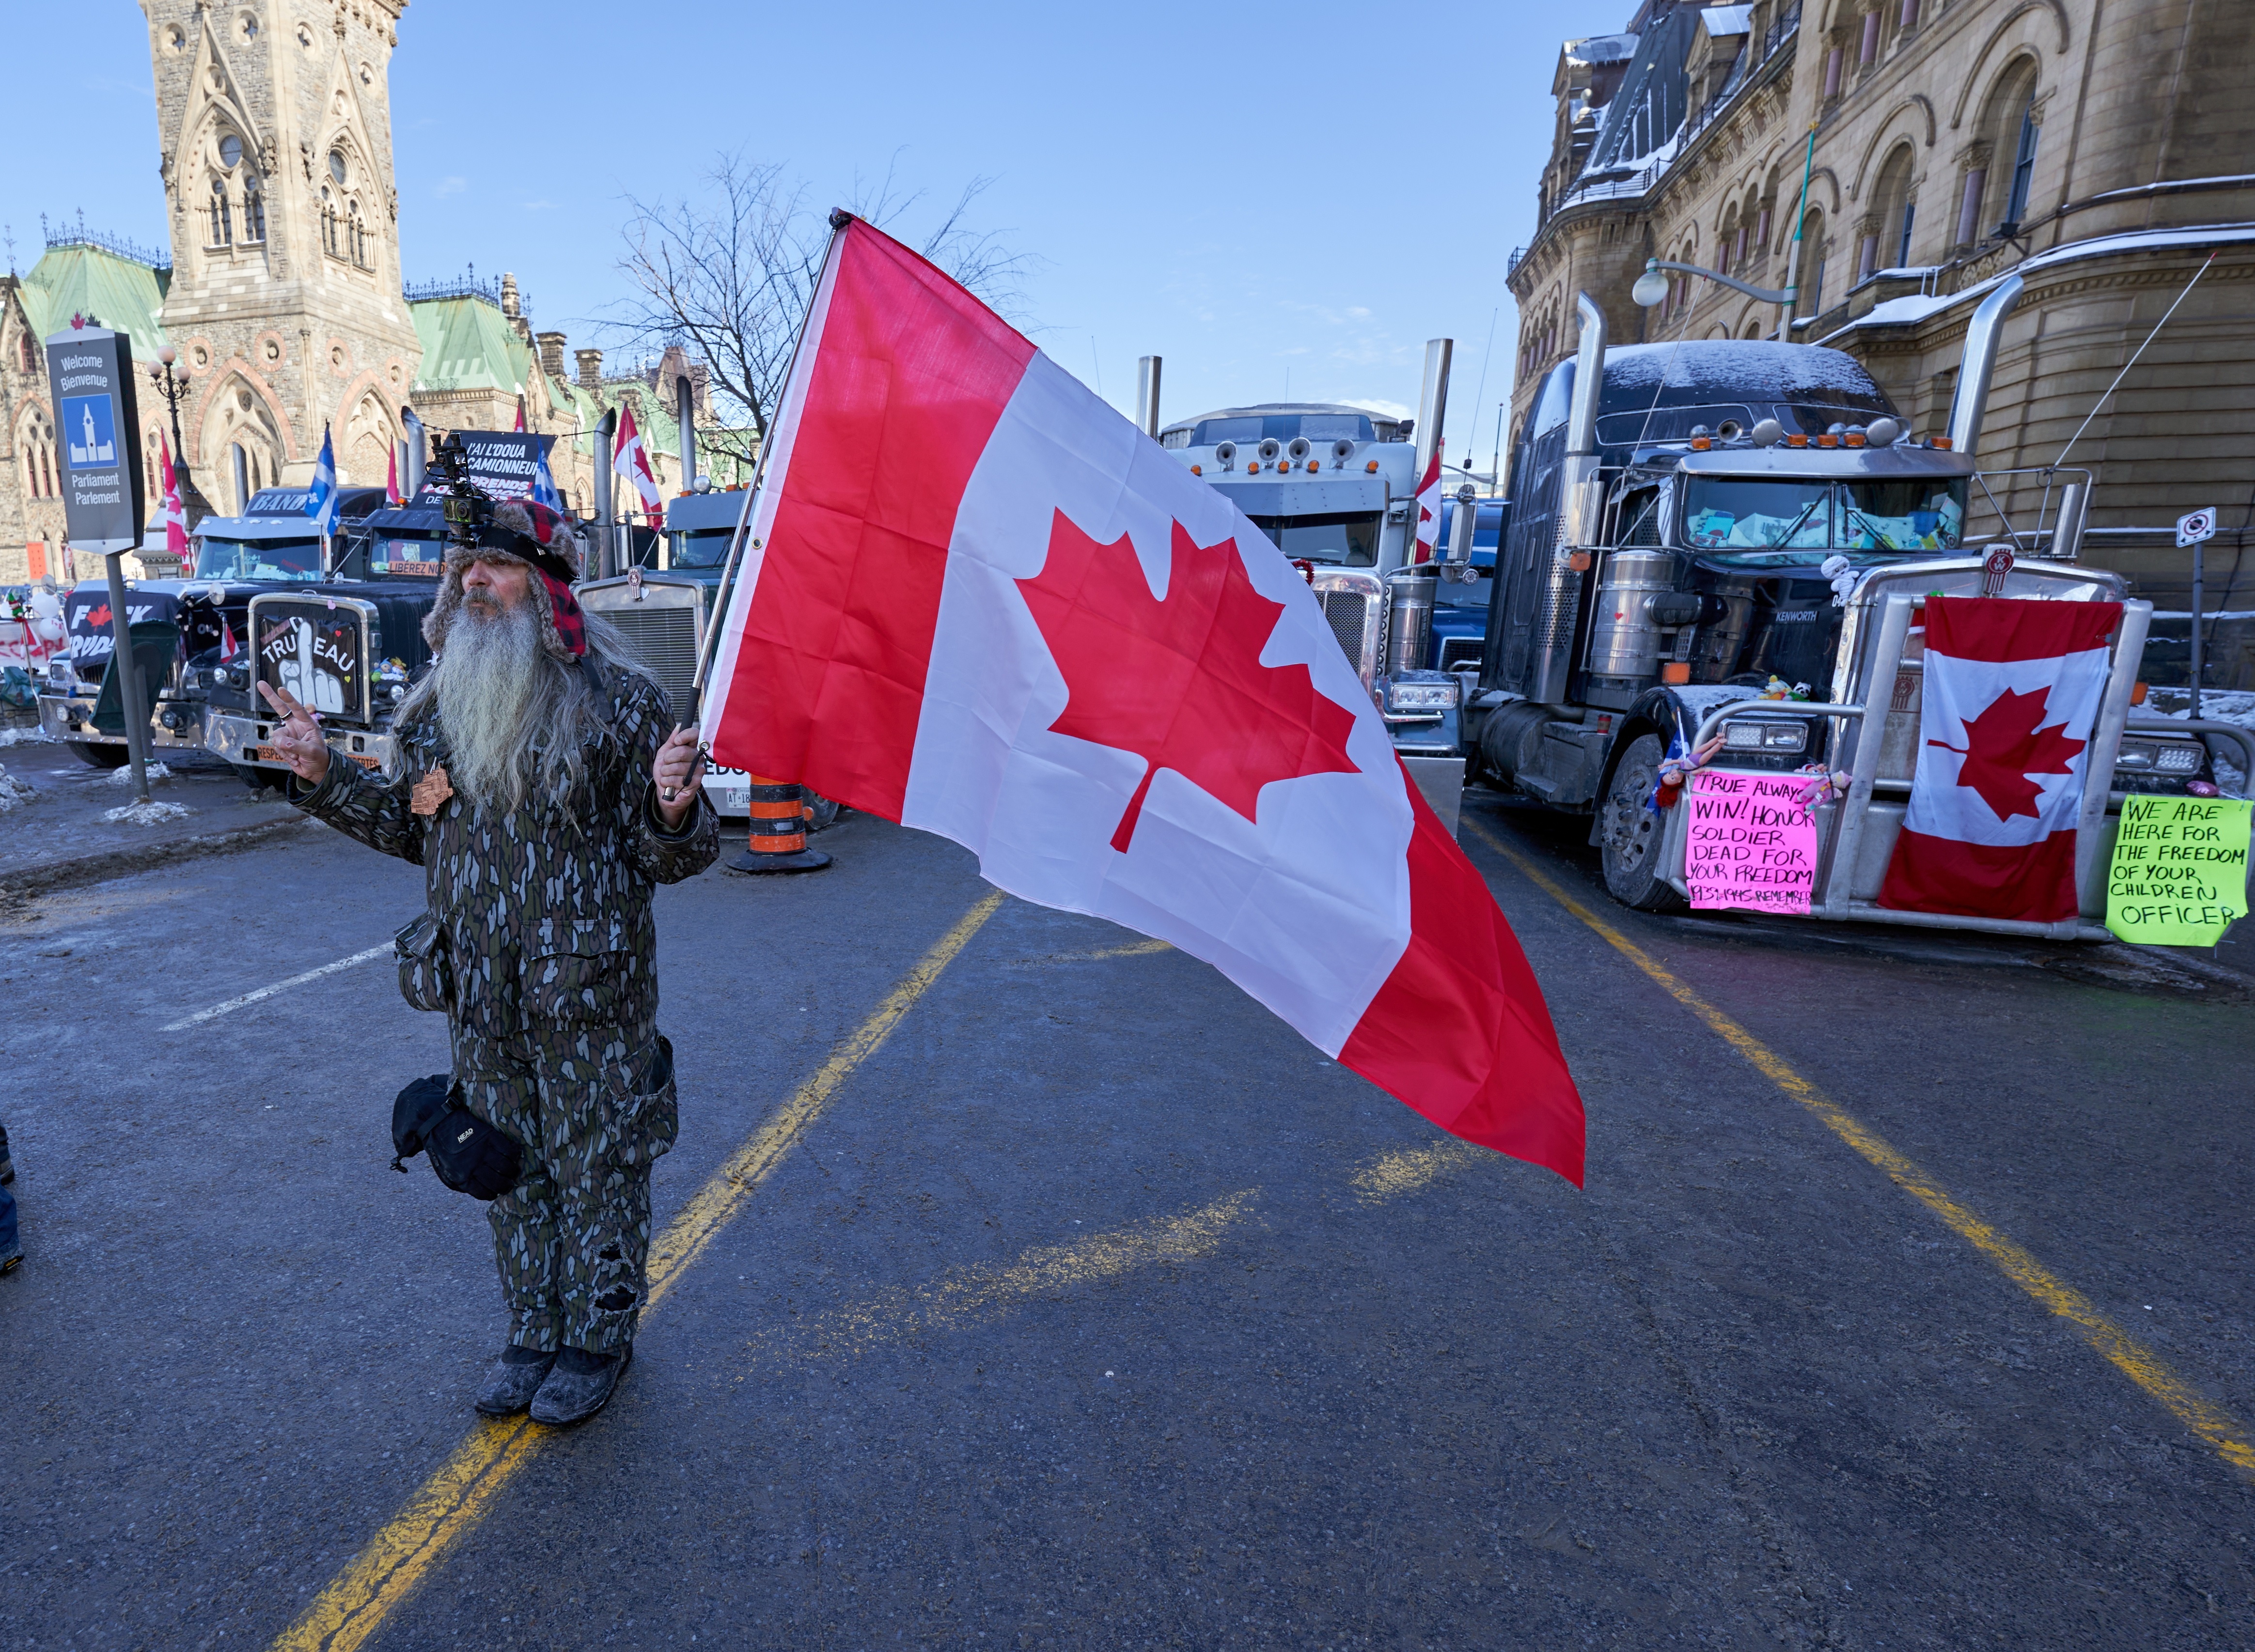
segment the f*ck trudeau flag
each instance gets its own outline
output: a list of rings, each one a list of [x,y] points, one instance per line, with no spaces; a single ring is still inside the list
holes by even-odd
[[[1406,777],[1377,714],[1300,573],[1238,510],[945,276],[857,219],[833,244],[777,416],[704,721],[719,763],[801,781],[842,803],[965,844],[995,885],[1042,905],[1102,916],[1208,961],[1324,1051],[1456,1135],[1582,1180],[1584,1114],[1534,974],[1485,883]]]

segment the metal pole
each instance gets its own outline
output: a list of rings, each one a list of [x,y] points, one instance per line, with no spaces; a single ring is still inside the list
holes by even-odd
[[[2202,618],[2204,591],[2204,540],[2193,545],[2192,594],[2191,598],[2192,620],[2189,664],[2190,686],[2189,716],[2195,721],[2201,717],[2203,665]]]
[[[1436,339],[1427,341],[1417,420],[1414,434],[1416,444],[1416,475],[1421,486],[1441,440],[1445,413],[1453,340]]]
[[[149,708],[143,703],[130,639],[128,595],[122,569],[122,552],[109,552],[105,555],[110,604],[113,640],[113,667],[118,677],[122,712],[128,743],[136,800],[144,805],[151,800],[148,776]]]
[[[769,457],[773,446],[774,429],[769,424],[767,439],[762,441],[756,467],[734,533],[704,639],[700,643],[699,662],[692,683],[701,733],[703,689],[717,656],[717,646],[733,595],[733,587],[755,501],[763,483]],[[783,382],[784,397],[788,397],[799,356],[804,348],[812,312],[844,230],[853,220],[853,214],[834,209],[830,219],[832,233],[810,292],[808,310],[803,320]],[[776,413],[779,418],[783,410],[779,400]]]
[[[1804,179],[1795,213],[1793,250],[1788,261],[1788,283],[1782,292],[1788,296],[1781,307],[1781,318],[1775,339],[1790,343],[1792,313],[1796,306],[1803,253],[1802,233],[1806,214],[1806,204],[1813,172],[1813,156],[1816,126],[1813,121],[1809,129],[1804,158]]]
[[[1156,439],[1160,432],[1159,402],[1161,381],[1162,358],[1156,355],[1146,355],[1138,359],[1137,423],[1146,434]]]
[[[231,476],[235,501],[235,515],[246,514],[249,496],[248,482],[249,475],[246,452],[240,443],[230,444]]]
[[[617,422],[616,410],[606,410],[594,428],[593,492],[595,519],[598,524],[598,577],[611,578],[620,573],[613,516],[613,443]]]

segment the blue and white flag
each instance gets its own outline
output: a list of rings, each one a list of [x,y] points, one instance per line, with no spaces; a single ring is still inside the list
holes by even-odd
[[[317,461],[311,491],[306,508],[306,514],[314,521],[317,531],[325,537],[333,536],[338,522],[341,508],[330,430],[325,425],[323,446]]]
[[[538,453],[530,491],[531,500],[561,514],[565,513],[565,503],[554,482],[545,453]]]

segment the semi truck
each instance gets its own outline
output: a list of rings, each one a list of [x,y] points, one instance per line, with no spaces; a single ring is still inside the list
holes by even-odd
[[[1602,309],[1581,293],[1579,350],[1547,374],[1514,446],[1493,572],[1472,566],[1469,533],[1452,533],[1439,575],[1491,580],[1479,650],[1435,658],[1429,577],[1381,538],[1358,579],[1317,585],[1331,613],[1335,588],[1359,593],[1367,607],[1336,629],[1406,756],[1458,763],[1463,779],[1587,819],[1609,892],[1625,905],[1662,912],[1688,907],[1689,808],[1671,805],[1662,764],[1706,759],[1732,770],[1847,777],[1813,791],[1820,855],[1809,917],[1990,931],[2065,940],[2104,939],[2105,877],[2122,798],[2212,784],[2215,749],[2232,745],[2241,774],[2255,776],[2255,737],[2233,725],[2139,715],[2139,670],[2152,611],[2120,575],[2080,561],[2090,472],[2043,474],[2034,523],[2016,529],[2000,506],[2014,473],[1981,471],[1981,419],[2002,325],[2021,288],[2008,276],[1971,316],[1946,432],[1920,439],[1854,358],[1825,348],[1753,340],[1609,348]],[[2076,848],[2077,916],[2054,924],[1884,908],[1877,903],[1919,763],[1924,600],[1934,594],[2122,602],[2102,704],[2087,752]],[[1238,481],[1231,495],[1280,545],[1289,542],[1296,503],[1280,491],[1265,522]],[[1367,473],[1388,485],[1370,508],[1394,511],[1398,475],[1382,463]],[[2004,522],[1999,532],[1969,543],[1967,527],[1985,510]]]

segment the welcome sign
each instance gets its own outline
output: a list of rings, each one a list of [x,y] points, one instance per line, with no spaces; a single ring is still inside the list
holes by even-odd
[[[74,548],[103,553],[136,550],[141,545],[145,521],[145,500],[130,335],[81,324],[46,340],[48,377],[55,399],[67,536]]]

